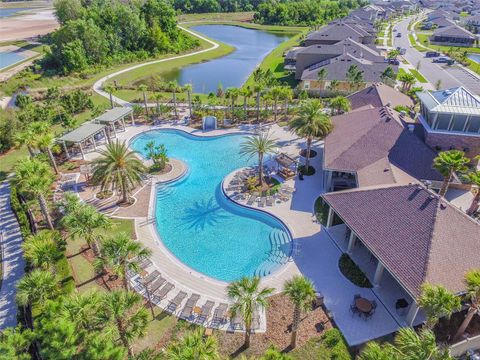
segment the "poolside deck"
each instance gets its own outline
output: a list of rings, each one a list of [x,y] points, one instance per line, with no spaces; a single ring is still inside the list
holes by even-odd
[[[313,145],[318,155],[310,161],[317,171],[313,176],[305,176],[303,181],[296,179],[287,180],[288,184],[296,189],[292,199],[286,202],[262,209],[281,219],[292,234],[294,243],[292,260],[275,273],[262,279],[262,285],[276,288],[278,293],[282,290],[284,282],[294,275],[302,273],[312,279],[317,290],[323,294],[326,306],[350,345],[356,345],[392,333],[404,325],[401,317],[392,310],[392,301],[400,296],[399,289],[386,275],[381,287],[373,289],[363,289],[354,285],[341,274],[338,267],[338,260],[343,251],[341,242],[335,240],[335,228],[328,230],[321,227],[314,215],[314,204],[317,197],[323,192],[322,153],[322,144],[317,142]],[[142,191],[142,200],[138,202],[140,208],[145,207],[149,188],[147,216],[134,216],[137,239],[153,251],[151,258],[154,264],[166,279],[175,285],[175,290],[159,305],[163,307],[180,291],[185,291],[189,295],[193,293],[201,294],[202,301],[211,300],[217,304],[221,302],[229,302],[225,292],[227,283],[210,278],[191,269],[175,258],[163,244],[156,230],[154,218],[155,192],[156,188],[153,183]],[[277,139],[282,151],[296,158],[304,145],[304,141],[297,138],[286,129],[274,125],[271,129],[272,136]],[[162,125],[153,127],[149,126],[139,126],[131,127],[119,135],[120,140],[130,141],[135,135],[152,129],[175,128],[201,136],[219,135],[234,132],[239,130],[217,130],[206,133],[183,126]],[[368,320],[351,316],[350,307],[354,294],[360,294],[369,299],[378,299],[378,306],[374,315]],[[265,331],[266,321],[263,315],[259,331]],[[112,216],[132,217],[132,211],[126,214],[117,213]],[[93,159],[97,153],[89,153],[86,158]]]

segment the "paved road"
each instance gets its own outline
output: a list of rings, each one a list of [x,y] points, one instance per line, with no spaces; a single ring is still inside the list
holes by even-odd
[[[408,49],[404,56],[413,66],[417,67],[417,65],[420,61],[420,71],[434,87],[440,79],[441,83],[441,88],[447,88],[461,86],[465,87],[474,93],[480,94],[480,80],[462,68],[454,66],[448,67],[447,66],[433,63],[431,59],[425,57],[424,53],[420,52],[414,48],[410,46],[408,38],[408,25],[410,21],[409,17],[396,25],[394,29],[401,33],[402,37],[398,38],[394,36],[394,46]]]
[[[3,232],[3,237],[0,235],[3,262],[2,263],[3,280],[1,284],[0,295],[0,330],[17,325],[17,306],[15,301],[16,293],[16,283],[24,275],[24,262],[21,249],[22,239],[17,221],[10,207],[9,191],[8,182],[5,181],[0,183],[0,232]]]

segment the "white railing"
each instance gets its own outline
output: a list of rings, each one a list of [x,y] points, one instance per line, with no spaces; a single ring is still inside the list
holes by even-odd
[[[462,341],[452,345],[450,348],[450,352],[452,356],[457,357],[458,357],[464,354],[469,350],[479,350],[480,348],[480,335],[470,338],[468,338]]]

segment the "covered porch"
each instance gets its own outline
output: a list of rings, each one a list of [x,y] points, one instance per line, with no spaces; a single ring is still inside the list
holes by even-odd
[[[415,299],[396,277],[387,269],[383,263],[348,226],[340,219],[341,224],[332,226],[335,217],[338,223],[339,216],[330,208],[327,223],[327,229],[332,239],[341,251],[349,255],[352,260],[366,276],[373,286],[371,290],[393,318],[402,326],[415,326],[425,322],[425,316],[422,310],[418,306]]]
[[[76,129],[64,135],[56,141],[62,143],[67,158],[70,159],[80,153],[81,158],[85,160],[85,152],[96,151],[98,146],[107,143],[109,140],[106,130],[106,125],[92,122],[87,122]]]

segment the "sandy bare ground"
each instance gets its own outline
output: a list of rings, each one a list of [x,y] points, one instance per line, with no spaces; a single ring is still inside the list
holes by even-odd
[[[40,35],[44,35],[58,28],[58,24],[51,9],[39,9],[32,13],[13,17],[5,18],[0,21],[0,42],[14,40],[33,39]]]

